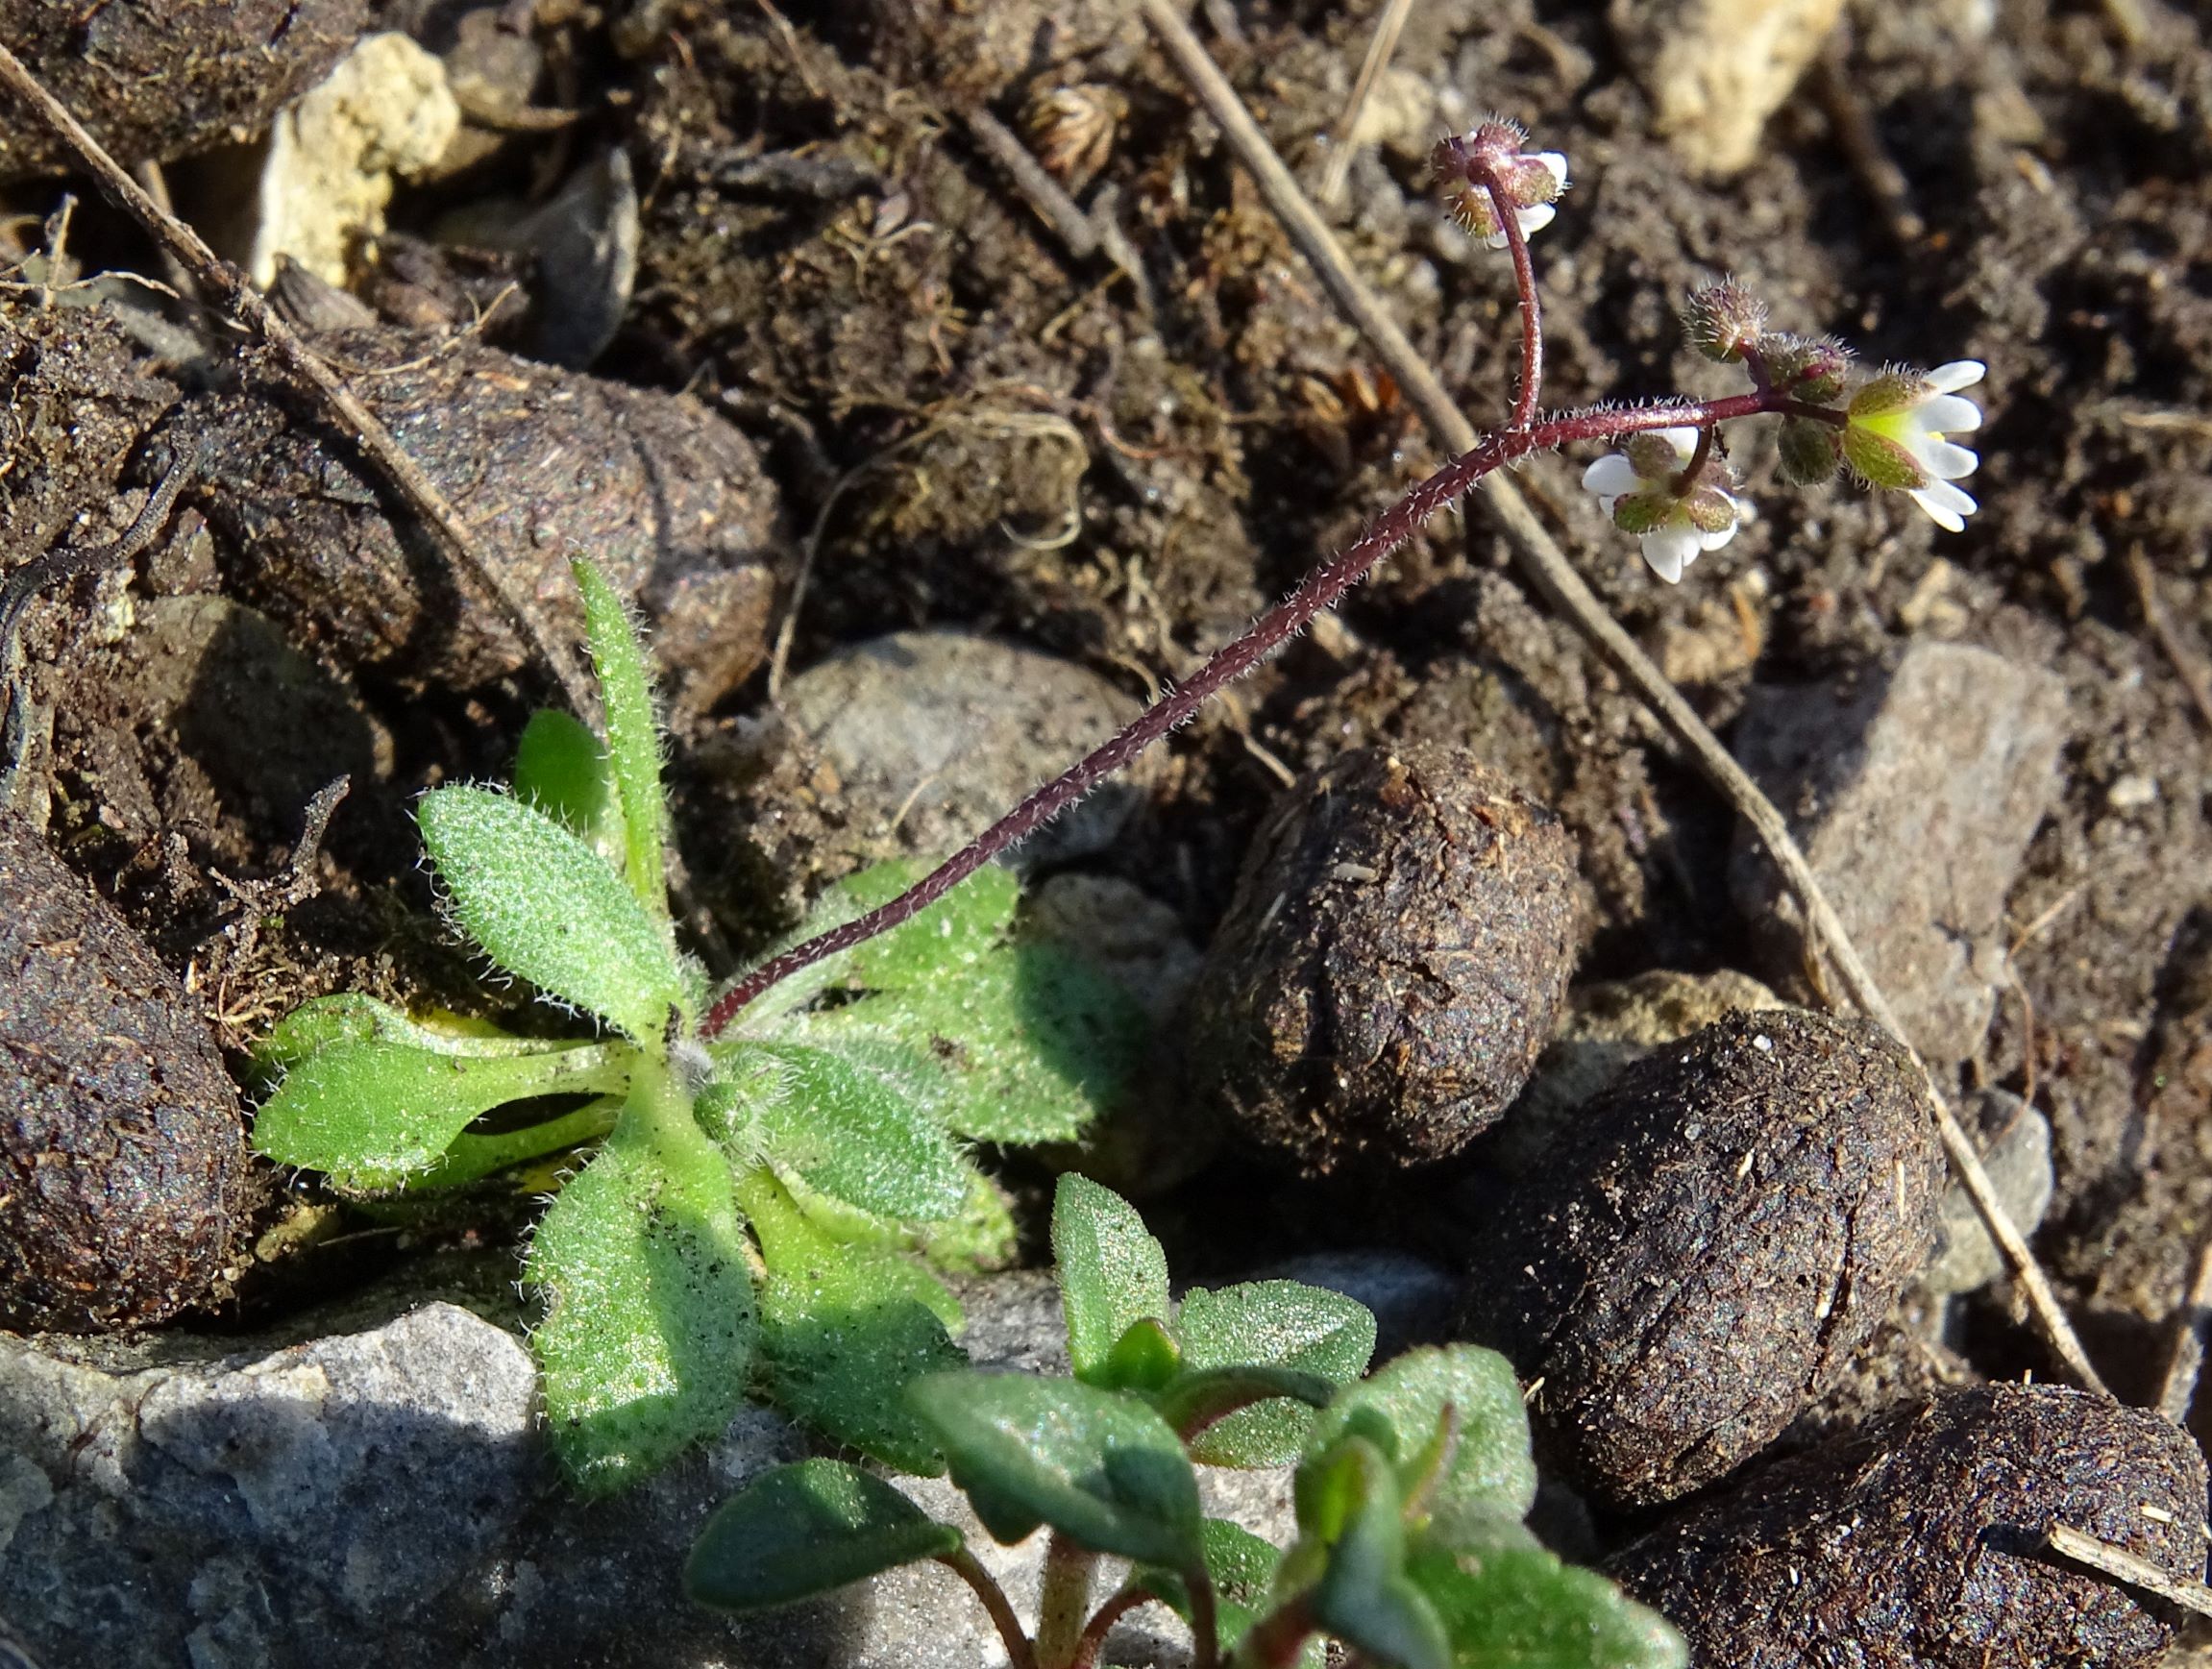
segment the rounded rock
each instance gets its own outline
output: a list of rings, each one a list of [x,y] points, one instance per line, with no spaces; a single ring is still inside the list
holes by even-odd
[[[1630,1067],[1597,1095],[1476,1239],[1471,1261],[1469,1336],[1501,1350],[1538,1389],[1530,1409],[1550,1460],[1580,1488],[1621,1505],[1661,1504],[1723,1477],[1764,1446],[1836,1379],[1930,1254],[1946,1171],[1910,1057],[1882,1030],[1862,1020],[1779,1010],[1732,1015]]]
[[[211,1040],[178,983],[118,915],[16,818],[0,814],[0,1324],[23,1330],[101,1331],[159,1322],[201,1297],[225,1265],[252,1203],[249,1162],[237,1096]]]
[[[1351,1166],[1411,1166],[1446,1158],[1500,1117],[1525,1084],[1563,1003],[1576,947],[1576,855],[1571,837],[1553,814],[1462,748],[1425,746],[1352,751],[1288,789],[1257,832],[1196,988],[1189,1057],[1248,1138],[1320,1175]]]
[[[2101,1669],[2134,1669],[2159,1660],[2175,1630],[2128,1588],[2068,1564],[2044,1546],[2054,1523],[2083,1531],[2186,1580],[2201,1576],[2206,1463],[2191,1437],[2154,1413],[2057,1386],[1994,1385],[1958,1389],[1767,1468],[1733,1493],[1696,1507],[1613,1556],[1607,1572],[1684,1632],[1695,1661],[1754,1669],[1980,1669],[1993,1664],[2096,1664]]]

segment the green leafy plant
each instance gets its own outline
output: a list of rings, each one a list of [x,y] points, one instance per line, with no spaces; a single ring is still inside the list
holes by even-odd
[[[1249,1669],[1315,1662],[1332,1637],[1371,1662],[1436,1669],[1678,1669],[1687,1653],[1672,1628],[1594,1573],[1562,1564],[1524,1526],[1536,1485],[1519,1387],[1503,1357],[1469,1345],[1412,1352],[1363,1381],[1375,1338],[1372,1315],[1348,1298],[1290,1282],[1260,1282],[1171,1301],[1163,1253],[1131,1207],[1096,1185],[1071,1175],[1060,1181],[1052,1226],[1073,1378],[954,1370],[915,1379],[905,1397],[991,1535],[1008,1543],[1049,1526],[1038,1637],[1032,1641],[956,1528],[931,1519],[892,1485],[848,1463],[819,1459],[768,1470],[722,1507],[706,1526],[686,1566],[686,1589],[698,1602],[743,1613],[799,1603],[919,1559],[938,1559],[967,1580],[995,1619],[1016,1669],[1091,1669],[1114,1622],[1141,1602],[1160,1600],[1191,1625],[1200,1669],[1227,1659]],[[1295,1461],[1296,1539],[1287,1550],[1202,1510],[1192,1461],[1249,1467]],[[1104,1603],[1089,1605],[1097,1561],[1110,1555],[1130,1564]]]
[[[501,972],[600,1025],[597,1037],[553,1042],[406,1013],[353,993],[306,1004],[275,1027],[259,1053],[277,1087],[257,1117],[255,1141],[270,1159],[326,1173],[337,1190],[365,1196],[446,1190],[596,1141],[533,1233],[525,1276],[548,1306],[533,1338],[557,1451],[580,1484],[607,1487],[651,1469],[726,1422],[755,1387],[841,1443],[913,1471],[938,1468],[937,1438],[900,1396],[907,1381],[958,1363],[959,1305],[912,1251],[988,1260],[1010,1247],[1011,1221],[964,1143],[1059,1141],[1075,1136],[1131,1068],[1143,1027],[1136,1002],[1080,957],[1013,931],[1019,885],[1003,869],[985,869],[898,927],[820,961],[712,1025],[706,976],[678,947],[667,896],[668,816],[659,774],[660,741],[644,652],[618,598],[593,566],[575,564],[604,709],[603,736],[565,714],[540,713],[524,733],[513,793],[453,785],[424,795],[417,820],[455,922]],[[825,896],[799,937],[814,939],[910,888],[920,868],[895,863],[857,875]]]

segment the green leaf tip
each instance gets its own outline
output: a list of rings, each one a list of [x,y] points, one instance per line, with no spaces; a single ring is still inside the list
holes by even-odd
[[[608,764],[621,810],[627,847],[625,872],[633,895],[665,934],[668,922],[666,861],[668,817],[660,774],[660,734],[652,699],[651,675],[640,636],[621,598],[595,563],[579,555],[571,564],[581,597],[588,639],[604,708]]]
[[[602,1018],[641,1043],[659,1044],[672,1010],[680,1010],[690,998],[689,985],[668,936],[597,852],[552,818],[509,796],[468,785],[433,789],[418,802],[418,822],[460,926],[499,966],[550,996]]]
[[[929,1376],[913,1384],[908,1399],[938,1438],[955,1484],[966,1492],[987,1529],[1001,1542],[1017,1542],[1045,1523],[1092,1551],[1185,1570],[1201,1559],[1201,1514],[1195,1476],[1173,1431],[1143,1401],[1077,1383],[1017,1374],[966,1371]]]
[[[1108,1376],[1114,1348],[1136,1322],[1148,1318],[1167,1324],[1172,1313],[1165,1251],[1133,1208],[1112,1191],[1072,1172],[1062,1174],[1056,1186],[1051,1235],[1075,1378],[1088,1382]]]
[[[816,1597],[913,1561],[952,1554],[962,1545],[958,1530],[929,1518],[895,1486],[853,1466],[829,1460],[816,1459],[771,1469],[723,1505],[707,1522],[686,1563],[683,1580],[686,1595],[700,1604],[738,1613],[771,1609]]]

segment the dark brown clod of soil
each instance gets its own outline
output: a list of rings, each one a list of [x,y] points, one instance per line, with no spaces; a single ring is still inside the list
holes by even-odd
[[[14,817],[0,816],[0,1322],[22,1329],[102,1330],[159,1322],[200,1297],[224,1268],[252,1200],[242,1115],[218,1053],[180,984],[115,913]]]
[[[2158,1660],[2175,1632],[2167,1610],[2052,1555],[2043,1543],[2052,1524],[2064,1524],[2118,1545],[2175,1575],[2195,1581],[2203,1569],[2204,1459],[2191,1438],[2158,1416],[2066,1387],[1999,1385],[1956,1390],[1855,1435],[1775,1464],[1735,1492],[1694,1509],[1614,1556],[1607,1570],[1634,1595],[1664,1612],[1687,1635],[1695,1661],[1733,1669],[2130,1669]]]
[[[356,39],[368,22],[366,0],[109,0],[97,5],[58,4],[55,0],[0,0],[0,39],[124,164],[167,160],[196,149],[262,132],[275,112],[320,78]],[[0,100],[0,182],[70,166],[42,122]]]
[[[778,543],[777,493],[740,432],[686,398],[612,383],[441,335],[381,331],[328,335],[318,346],[355,375],[365,401],[466,518],[491,561],[560,638],[581,638],[569,556],[588,553],[643,610],[679,723],[726,696],[763,660]],[[396,523],[389,503],[364,483],[348,451],[320,437],[293,412],[252,394],[223,398],[199,416],[217,439],[207,507],[227,581],[336,661],[413,684],[471,688],[518,670],[527,657],[492,602],[476,592],[412,517]]]
[[[1403,1166],[1448,1157],[1497,1118],[1522,1088],[1553,1028],[1572,972],[1577,936],[1574,844],[1552,813],[1462,749],[1432,747],[1356,750],[1287,790],[1259,830],[1197,986],[1188,1054],[1201,1089],[1223,1101],[1244,1137],[1319,1175],[1353,1165]]]
[[[1722,1477],[1759,1451],[1839,1375],[1930,1254],[1945,1167],[1912,1065],[1901,1047],[1872,1023],[1782,1010],[1733,1014],[1631,1067],[1583,1110],[1578,1126],[1558,1137],[1505,1210],[1479,1229],[1471,1259],[1469,1336],[1505,1353],[1526,1382],[1542,1382],[1530,1410],[1550,1460],[1594,1495],[1628,1506],[1665,1503]]]
[[[130,520],[127,513],[111,526],[105,514],[117,495],[118,479],[142,436],[178,397],[175,385],[148,370],[111,315],[103,308],[40,308],[29,300],[0,290],[0,567],[12,571],[59,542],[98,544]],[[90,531],[77,528],[78,517],[95,511]]]

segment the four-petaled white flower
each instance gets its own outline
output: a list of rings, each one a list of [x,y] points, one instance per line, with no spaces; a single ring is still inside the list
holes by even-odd
[[[1952,532],[1963,531],[1964,518],[1978,510],[1977,501],[1955,484],[1979,467],[1978,454],[1948,439],[1950,435],[1978,430],[1983,420],[1979,406],[1956,392],[1981,381],[1987,367],[1980,361],[1951,361],[1925,374],[1903,370],[1885,371],[1856,392],[1848,405],[1842,442],[1843,456],[1856,472],[1874,486],[1906,492],[1937,525]]]
[[[1690,427],[1670,427],[1633,436],[1623,451],[1597,459],[1585,473],[1582,485],[1597,497],[1603,512],[1624,530],[1638,534],[1644,560],[1661,579],[1674,584],[1701,553],[1724,547],[1735,534],[1743,508],[1728,487],[1733,484],[1724,462],[1711,455],[1695,482],[1682,479],[1695,453],[1698,431]]]
[[[1437,146],[1431,157],[1446,209],[1457,222],[1494,250],[1507,247],[1509,239],[1500,223],[1492,196],[1480,180],[1485,170],[1495,174],[1501,194],[1512,207],[1524,239],[1551,223],[1556,215],[1555,202],[1568,185],[1567,158],[1560,152],[1526,153],[1527,133],[1515,123],[1493,117],[1463,135],[1447,138]]]

